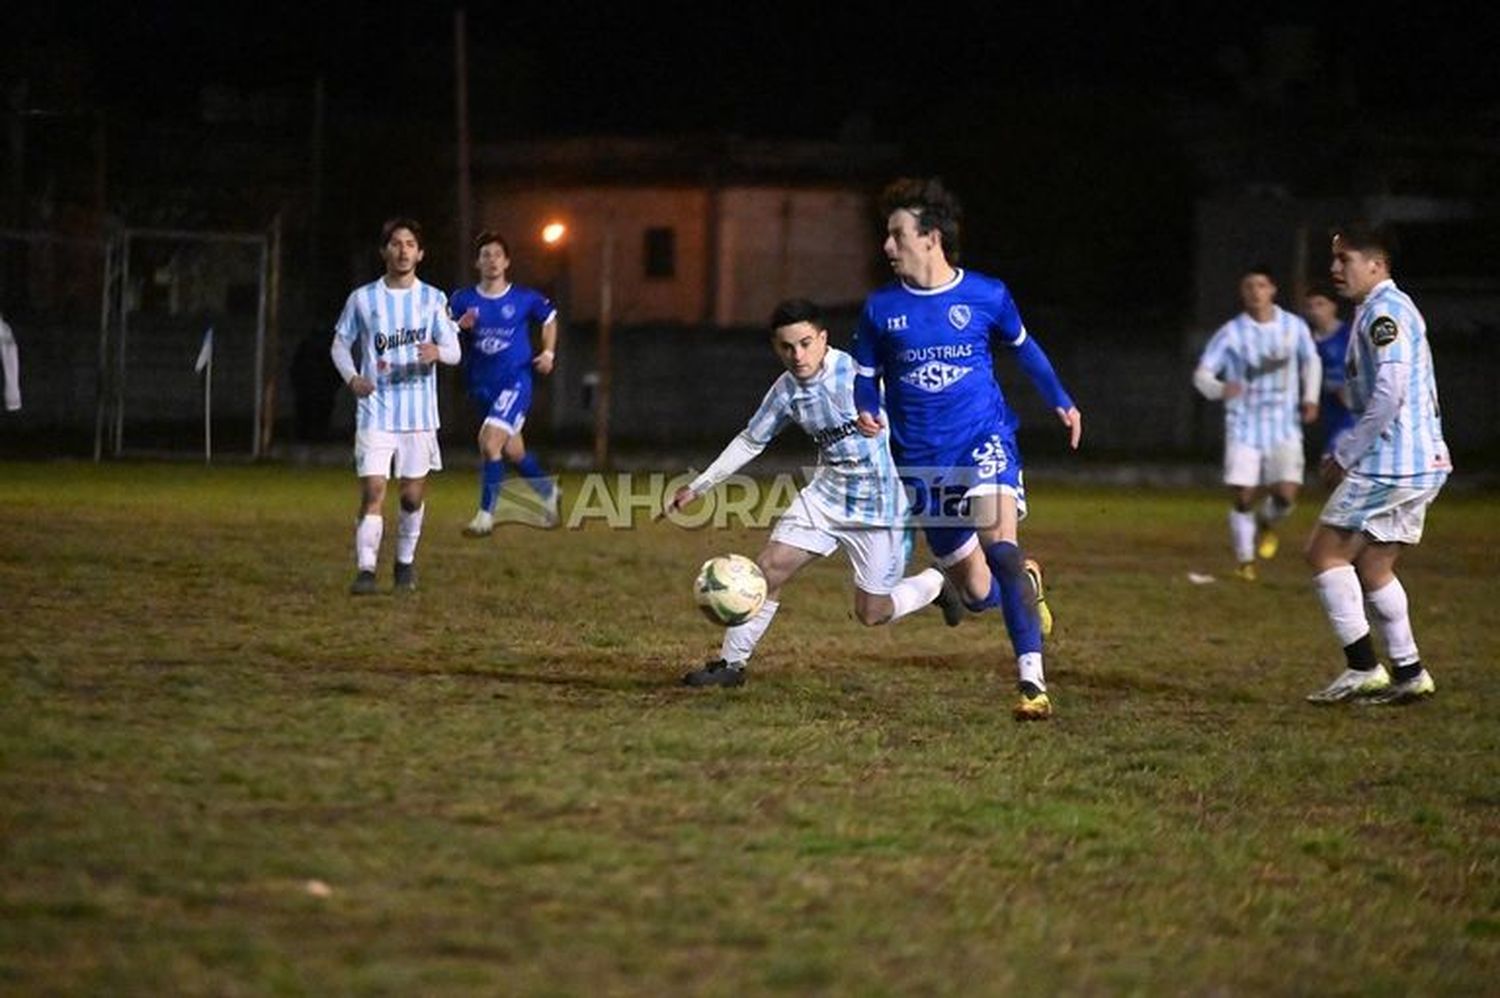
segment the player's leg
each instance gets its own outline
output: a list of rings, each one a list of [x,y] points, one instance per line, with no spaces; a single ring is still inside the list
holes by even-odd
[[[934,567],[903,578],[906,560],[906,535],[903,527],[869,527],[838,530],[838,540],[850,560],[855,582],[855,616],[864,625],[873,626],[892,622],[936,601],[944,590],[944,574]]]
[[[356,432],[355,455],[355,468],[360,481],[360,506],[355,533],[356,575],[350,587],[351,595],[372,595],[377,592],[376,575],[379,550],[384,531],[383,510],[387,479],[391,472],[396,448],[394,435],[379,430],[360,430]]]
[[[396,460],[396,471],[399,478],[399,514],[394,567],[395,585],[397,592],[412,592],[416,587],[414,560],[423,525],[428,473],[441,469],[441,460],[435,431],[422,431],[402,434]]]
[[[1256,511],[1256,555],[1262,559],[1272,559],[1279,550],[1278,526],[1293,510],[1303,477],[1305,460],[1302,441],[1300,435],[1273,448],[1267,456],[1266,477],[1270,484]]]
[[[1254,581],[1256,577],[1254,564],[1256,527],[1254,505],[1261,479],[1261,451],[1230,440],[1226,443],[1224,463],[1224,481],[1229,491],[1230,505],[1228,524],[1232,551],[1236,564],[1235,575],[1246,581]]]
[[[1304,555],[1314,572],[1314,585],[1321,605],[1345,656],[1345,669],[1325,688],[1308,696],[1307,701],[1318,704],[1331,704],[1375,694],[1389,686],[1389,675],[1376,657],[1364,604],[1363,591],[1354,565],[1366,546],[1366,539],[1359,531],[1320,521],[1311,535]]]
[[[536,458],[527,449],[521,429],[521,422],[517,422],[516,432],[511,435],[504,448],[503,455],[505,460],[515,467],[525,481],[543,502],[543,519],[546,527],[556,526],[560,519],[560,491],[553,478],[549,476]]]
[[[1024,558],[1018,543],[1018,528],[1021,498],[1015,489],[985,491],[971,497],[971,510],[980,526],[979,537],[983,557],[1000,591],[1001,609],[1017,662],[1019,699],[1013,713],[1018,720],[1041,720],[1051,715],[1043,667],[1041,625],[1032,597],[1032,589],[1024,567]]]
[[[773,537],[755,559],[767,581],[767,595],[760,608],[749,620],[726,629],[721,645],[719,657],[682,676],[682,684],[690,686],[737,686],[744,685],[748,663],[757,645],[767,631],[779,608],[780,588],[808,563],[831,552],[837,543],[825,534],[821,540],[802,535],[799,541],[778,540],[774,532]]]
[[[493,409],[481,425],[477,438],[481,465],[480,472],[480,487],[478,507],[475,515],[463,530],[463,535],[471,537],[483,537],[492,534],[494,522],[494,510],[504,477],[504,465],[503,452],[511,433],[510,426],[493,417]]]

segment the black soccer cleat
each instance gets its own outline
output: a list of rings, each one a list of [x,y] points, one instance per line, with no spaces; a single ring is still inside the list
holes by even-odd
[[[359,596],[377,595],[378,589],[376,574],[372,571],[361,570],[357,574],[350,586],[350,595]]]
[[[746,681],[744,662],[731,664],[722,659],[718,659],[706,663],[702,668],[686,673],[681,680],[683,685],[693,687],[736,687],[744,685]]]
[[[941,610],[944,622],[949,627],[956,627],[962,622],[967,611],[961,595],[954,584],[945,577],[941,589],[934,602]]]
[[[394,588],[397,593],[410,593],[415,592],[417,588],[415,571],[413,563],[402,563],[398,561],[394,566]]]

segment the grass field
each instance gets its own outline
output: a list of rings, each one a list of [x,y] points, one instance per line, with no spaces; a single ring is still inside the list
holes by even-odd
[[[479,543],[458,536],[473,503],[471,474],[451,471],[433,480],[415,596],[349,599],[355,480],[338,470],[8,463],[0,487],[0,576],[5,608],[0,725],[0,990],[8,993],[741,994],[1270,993],[1493,994],[1500,979],[1499,499],[1451,491],[1433,509],[1425,542],[1402,562],[1418,639],[1440,687],[1436,700],[1401,710],[1314,709],[1301,701],[1342,663],[1291,542],[1257,583],[1189,584],[1185,573],[1226,569],[1225,504],[1216,492],[1091,491],[1036,481],[1024,541],[1047,564],[1058,625],[1048,656],[1057,719],[1023,727],[1008,718],[1013,676],[998,615],[946,630],[934,610],[873,631],[853,622],[846,565],[830,559],[794,582],[743,690],[694,692],[674,685],[679,672],[715,652],[719,633],[692,610],[690,579],[708,554],[758,549],[762,532],[682,530],[667,524],[545,532],[512,525]],[[1310,495],[1289,534],[1305,534],[1318,502]],[[381,581],[389,586],[389,525]]]

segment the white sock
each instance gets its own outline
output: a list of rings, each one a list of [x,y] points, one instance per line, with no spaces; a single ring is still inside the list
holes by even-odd
[[[938,596],[943,584],[943,574],[936,569],[928,568],[913,576],[903,578],[890,593],[893,606],[892,622],[931,603]]]
[[[1420,656],[1410,624],[1407,595],[1399,579],[1394,578],[1391,582],[1377,590],[1365,594],[1365,604],[1383,639],[1392,664],[1396,666],[1403,666],[1419,661]]]
[[[1363,596],[1357,574],[1352,565],[1344,565],[1325,571],[1313,579],[1320,600],[1341,647],[1346,647],[1369,633],[1370,628],[1364,611]]]
[[[1032,683],[1042,690],[1046,690],[1041,653],[1033,652],[1020,655],[1017,660],[1019,681]]]
[[[356,558],[358,571],[374,571],[377,565],[379,548],[382,540],[384,523],[383,517],[377,514],[369,514],[361,517],[357,524],[355,535]]]
[[[1232,547],[1237,562],[1242,564],[1254,561],[1255,514],[1251,511],[1241,512],[1231,508],[1229,515],[1229,524]]]
[[[403,508],[399,512],[397,538],[395,556],[398,562],[409,564],[414,560],[415,551],[420,537],[425,509],[425,503],[414,511],[409,512]]]
[[[744,623],[727,629],[721,646],[721,658],[728,663],[744,663],[748,661],[756,646],[767,630],[779,607],[779,602],[767,599],[753,617]]]

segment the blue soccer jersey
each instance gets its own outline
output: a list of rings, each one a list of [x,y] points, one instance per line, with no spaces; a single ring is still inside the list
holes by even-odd
[[[1322,366],[1322,384],[1320,402],[1320,421],[1325,441],[1325,453],[1330,452],[1338,436],[1347,430],[1353,423],[1353,417],[1342,397],[1346,379],[1345,370],[1351,327],[1349,323],[1341,323],[1334,331],[1322,338],[1313,338]]]
[[[864,375],[883,380],[895,455],[902,465],[945,466],[996,434],[1010,438],[1019,422],[994,378],[991,339],[1020,350],[1029,338],[1016,305],[1003,281],[960,268],[951,282],[932,289],[915,288],[899,282],[882,287],[869,297],[854,334],[853,353]],[[1045,391],[1051,404],[1066,409],[1073,405],[1043,359]]]
[[[1394,419],[1362,454],[1338,455],[1347,469],[1379,482],[1415,487],[1442,484],[1452,468],[1442,429],[1436,382],[1426,323],[1411,299],[1389,279],[1376,286],[1357,309],[1346,364],[1347,388],[1352,412],[1358,421],[1372,398],[1379,366],[1396,361],[1407,365],[1403,399]]]
[[[478,398],[491,398],[523,379],[529,382],[532,356],[531,329],[533,325],[542,325],[556,316],[556,309],[547,297],[534,289],[512,284],[497,296],[489,297],[473,286],[456,291],[451,300],[452,314],[456,320],[471,308],[478,310],[473,327],[463,333],[466,386],[471,396]]]
[[[410,288],[393,289],[382,278],[352,291],[336,324],[335,335],[352,349],[357,342],[361,351],[359,374],[373,382],[376,391],[357,401],[357,428],[397,432],[436,430],[440,426],[436,365],[420,361],[417,347],[426,341],[437,345],[456,343],[457,329],[448,312],[447,298],[440,290],[417,279]]]
[[[1218,329],[1205,348],[1199,364],[1225,381],[1242,384],[1242,394],[1225,402],[1226,440],[1265,451],[1284,442],[1303,438],[1300,411],[1303,374],[1318,358],[1307,324],[1299,317],[1275,305],[1269,322],[1260,323],[1244,312]]]

